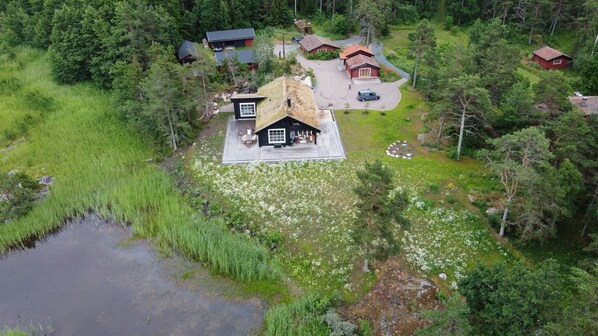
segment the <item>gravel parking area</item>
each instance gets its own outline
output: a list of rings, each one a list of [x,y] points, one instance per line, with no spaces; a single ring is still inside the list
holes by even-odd
[[[300,55],[296,58],[305,69],[312,68],[317,81],[314,93],[316,101],[319,107],[332,107],[336,109],[345,109],[347,102],[350,108],[355,109],[366,108],[366,104],[369,109],[382,110],[392,110],[397,106],[401,99],[401,95],[399,87],[408,80],[406,78],[392,83],[373,83],[361,85],[357,85],[353,84],[345,71],[339,71],[338,67],[340,63],[338,59],[327,61],[316,61],[308,60]],[[357,90],[371,89],[380,95],[380,100],[365,102],[359,102],[357,99]]]

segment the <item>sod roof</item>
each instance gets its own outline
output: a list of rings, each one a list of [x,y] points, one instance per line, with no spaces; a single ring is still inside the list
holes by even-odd
[[[283,77],[279,77],[258,89],[257,95],[268,97],[259,102],[256,118],[256,132],[261,130],[286,117],[290,117],[316,129],[320,130],[317,108],[311,89],[300,81],[291,78]],[[290,107],[286,101],[290,97]]]

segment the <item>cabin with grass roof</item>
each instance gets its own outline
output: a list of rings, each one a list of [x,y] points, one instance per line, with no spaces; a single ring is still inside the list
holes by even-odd
[[[257,137],[257,141],[260,147],[265,146],[281,147],[305,144],[316,145],[320,127],[317,108],[311,89],[301,81],[286,77],[280,77],[259,88],[256,94],[236,94],[231,97],[234,107],[235,116],[236,120],[255,119],[255,127],[254,132]]]

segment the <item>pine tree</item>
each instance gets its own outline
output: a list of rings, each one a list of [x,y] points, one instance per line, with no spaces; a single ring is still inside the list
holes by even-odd
[[[368,259],[385,260],[389,254],[397,252],[398,247],[394,235],[393,224],[405,230],[409,227],[409,221],[402,215],[408,204],[407,194],[395,190],[393,183],[393,174],[391,169],[383,165],[381,161],[377,160],[372,164],[365,163],[364,170],[356,172],[360,183],[354,190],[359,199],[357,203],[358,217],[354,232],[354,238],[361,247],[365,257],[363,268],[363,272],[369,272]]]

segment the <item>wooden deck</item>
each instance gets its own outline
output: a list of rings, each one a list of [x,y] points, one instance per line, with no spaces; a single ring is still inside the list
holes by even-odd
[[[288,161],[307,161],[330,160],[339,160],[346,159],[345,152],[336,122],[331,120],[320,120],[321,133],[318,134],[317,145],[311,144],[298,144],[281,148],[276,148],[269,146],[259,147],[256,142],[250,146],[243,144],[241,137],[248,131],[246,130],[255,128],[255,120],[235,120],[234,116],[230,116],[228,121],[227,132],[224,146],[222,164],[240,164],[254,162],[268,162],[272,163]]]

